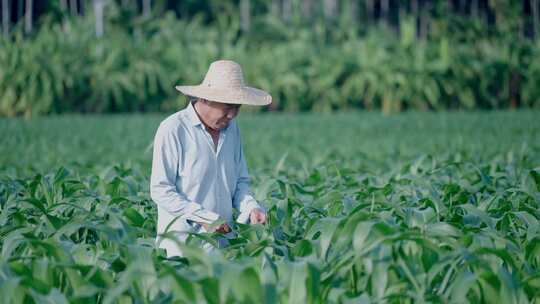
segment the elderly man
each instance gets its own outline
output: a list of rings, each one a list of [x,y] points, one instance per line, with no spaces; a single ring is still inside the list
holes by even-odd
[[[249,177],[242,147],[239,129],[234,119],[237,115],[241,104],[256,105],[267,105],[271,103],[271,96],[265,92],[245,85],[241,67],[233,61],[221,60],[211,64],[201,85],[194,86],[176,86],[177,90],[191,98],[187,107],[162,121],[155,135],[150,189],[152,198],[158,208],[157,239],[158,246],[167,250],[167,257],[183,255],[176,242],[184,242],[190,232],[211,232],[226,233],[230,231],[230,225],[233,219],[232,209],[236,208],[240,213],[238,221],[255,223],[266,223],[266,213],[253,197],[249,187]],[[223,224],[211,225],[218,220],[223,220]],[[167,232],[168,237],[160,237]]]

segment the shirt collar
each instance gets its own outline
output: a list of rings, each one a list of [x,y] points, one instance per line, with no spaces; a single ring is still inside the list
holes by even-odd
[[[195,126],[199,125],[203,126],[203,125],[194,108],[193,103],[189,102],[189,103],[186,109],[186,113],[188,118],[193,126]]]

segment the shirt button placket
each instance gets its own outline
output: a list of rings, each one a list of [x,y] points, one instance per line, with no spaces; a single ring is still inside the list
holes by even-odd
[[[219,194],[220,192],[218,188],[219,186],[220,181],[219,180],[219,165],[217,151],[214,154],[214,166],[215,172],[214,191],[214,196],[216,199],[216,209],[219,210],[220,210],[220,199]],[[220,213],[222,212],[217,212]]]

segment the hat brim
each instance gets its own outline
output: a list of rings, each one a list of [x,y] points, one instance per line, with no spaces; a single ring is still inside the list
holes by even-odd
[[[262,90],[250,87],[230,88],[213,88],[200,85],[195,86],[175,86],[176,90],[186,95],[201,98],[208,100],[222,103],[237,104],[241,104],[259,106],[269,105],[272,101],[271,95]]]

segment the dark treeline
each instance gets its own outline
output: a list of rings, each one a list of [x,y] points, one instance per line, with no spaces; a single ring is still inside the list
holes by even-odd
[[[1,0],[2,36],[0,43],[0,115],[9,116],[72,112],[172,111],[185,101],[172,89],[176,83],[199,83],[210,62],[219,58],[235,59],[244,66],[248,82],[271,92],[275,101],[268,110],[299,111],[332,111],[352,108],[393,112],[406,110],[491,109],[540,106],[540,63],[539,0],[412,0],[408,1],[388,0],[275,0],[271,1],[253,0],[222,1],[120,0]]]
[[[479,19],[488,26],[494,26],[499,22],[506,23],[509,16],[517,17],[522,33],[529,38],[535,38],[538,34],[540,1],[536,0],[373,0],[240,0],[233,1],[215,0],[200,1],[192,0],[177,1],[173,0],[1,0],[2,24],[3,32],[6,36],[12,26],[18,23],[24,24],[25,31],[30,33],[35,23],[42,17],[53,15],[57,19],[69,16],[83,16],[90,13],[98,6],[113,3],[126,11],[143,16],[162,16],[167,12],[174,12],[178,19],[187,19],[202,15],[206,24],[211,24],[217,20],[217,15],[223,12],[223,6],[233,7],[241,20],[242,30],[249,30],[251,21],[255,17],[266,14],[278,15],[285,23],[295,19],[308,23],[322,18],[331,21],[344,14],[350,15],[358,26],[369,27],[372,23],[385,22],[399,32],[400,20],[405,15],[413,15],[416,19],[417,31],[420,36],[428,34],[431,18],[436,18],[442,14],[451,14]]]

